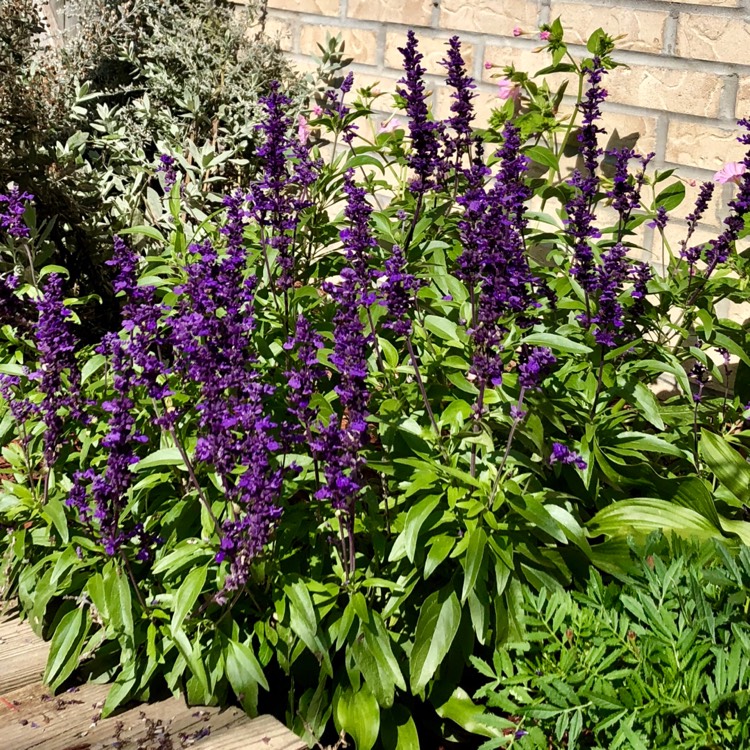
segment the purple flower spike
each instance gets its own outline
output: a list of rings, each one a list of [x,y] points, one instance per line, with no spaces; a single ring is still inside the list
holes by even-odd
[[[25,192],[21,192],[18,186],[16,185],[10,187],[7,194],[0,194],[0,229],[4,229],[10,236],[18,239],[30,237],[30,231],[23,221],[23,216],[29,203],[33,200],[33,196],[29,193]],[[4,208],[2,204],[6,204]]]
[[[549,460],[550,465],[558,463],[563,464],[574,464],[578,469],[583,470],[587,469],[587,464],[579,454],[561,443],[555,442],[552,445],[552,451]]]
[[[583,115],[583,125],[578,138],[585,168],[583,172],[576,170],[568,183],[577,190],[566,206],[567,216],[567,231],[573,247],[573,267],[571,271],[585,291],[590,292],[594,287],[594,257],[589,242],[601,236],[599,230],[594,226],[595,214],[593,209],[599,184],[597,172],[602,151],[598,145],[598,135],[606,132],[595,123],[601,118],[600,106],[608,93],[599,85],[605,72],[598,57],[594,57],[590,68],[586,71],[588,87],[585,99],[578,106]]]
[[[63,280],[58,274],[50,274],[46,280],[43,294],[37,302],[39,317],[34,332],[39,358],[39,369],[30,376],[39,381],[39,388],[44,395],[39,411],[45,425],[44,442],[44,455],[48,468],[53,465],[62,442],[66,413],[75,418],[81,418],[80,399],[80,374],[75,357],[77,342],[70,319],[71,313],[63,305]]]
[[[388,311],[388,317],[383,324],[385,328],[392,329],[398,336],[409,336],[412,330],[412,324],[410,316],[414,309],[416,292],[423,286],[423,282],[413,275],[407,272],[407,263],[400,246],[394,245],[390,257],[385,264],[385,275],[379,289],[381,300],[380,304],[386,307]]]
[[[557,361],[549,348],[545,347],[537,347],[531,348],[525,345],[522,349],[518,369],[520,386],[527,390],[538,387],[541,382],[546,376]]]
[[[407,45],[399,50],[403,56],[404,77],[398,82],[404,86],[397,88],[397,93],[404,99],[407,114],[409,118],[409,128],[413,147],[407,158],[409,166],[415,174],[410,186],[415,195],[423,195],[436,186],[436,177],[440,176],[444,170],[440,150],[439,134],[440,124],[430,120],[423,76],[427,70],[420,64],[424,56],[417,50],[418,42],[413,29],[407,32]]]

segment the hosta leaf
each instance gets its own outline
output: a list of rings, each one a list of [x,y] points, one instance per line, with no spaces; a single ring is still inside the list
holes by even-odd
[[[700,449],[701,455],[708,466],[718,479],[737,499],[741,503],[750,505],[750,466],[740,454],[723,438],[707,430],[701,432]]]
[[[653,499],[633,499],[614,503],[598,512],[587,524],[592,534],[605,534],[612,537],[626,536],[632,533],[645,536],[656,530],[670,531],[685,537],[699,539],[721,538],[721,534],[710,521],[695,511],[665,500]]]

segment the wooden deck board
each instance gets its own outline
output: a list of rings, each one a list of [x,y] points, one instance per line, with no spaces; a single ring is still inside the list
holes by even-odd
[[[183,699],[171,698],[145,705],[139,705],[103,720],[98,717],[109,688],[106,684],[87,684],[53,697],[41,681],[50,645],[36,637],[28,625],[13,619],[0,620],[0,748],[11,750],[109,750],[116,747],[126,750],[159,748],[209,750],[302,750],[306,744],[270,715],[250,720],[238,707],[225,710],[187,706]]]
[[[6,619],[0,622],[0,697],[6,693],[31,684],[40,683],[45,667],[49,650],[49,644],[42,641],[35,635],[27,623],[23,623],[15,619]]]

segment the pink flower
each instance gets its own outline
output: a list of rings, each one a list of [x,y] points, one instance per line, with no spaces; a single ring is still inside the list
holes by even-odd
[[[543,41],[548,41],[550,38],[550,32],[547,30],[542,30],[539,35],[539,38]]]
[[[493,67],[493,63],[489,61],[486,61],[484,64],[484,68],[487,70],[492,69]]]
[[[516,26],[513,30],[513,36],[516,37],[520,36],[524,33],[520,27]]]
[[[378,127],[378,134],[387,133],[392,133],[399,129],[403,129],[404,127],[400,120],[396,117],[392,117],[387,121],[381,122]]]
[[[298,138],[300,143],[304,145],[308,142],[311,133],[311,129],[306,118],[300,114],[298,118]]]
[[[746,170],[744,163],[735,162],[731,162],[724,165],[721,170],[720,170],[714,174],[714,181],[723,184],[731,182],[739,185]]]
[[[316,117],[320,117],[323,113],[323,108],[318,105],[314,105],[311,110],[312,114]]]
[[[520,96],[520,87],[507,78],[503,78],[498,83],[498,97],[503,100],[507,100],[511,99],[516,103],[518,103]]]

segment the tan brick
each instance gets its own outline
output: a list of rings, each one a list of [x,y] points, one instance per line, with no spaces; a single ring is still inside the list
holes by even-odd
[[[675,256],[679,256],[681,249],[681,242],[687,238],[687,228],[685,224],[677,221],[669,221],[665,227],[664,236],[669,249],[662,245],[662,239],[658,232],[654,232],[651,258],[646,260],[658,267],[665,268],[669,258],[669,250]],[[696,228],[688,243],[688,248],[701,245],[716,237],[720,230],[718,223],[714,224],[705,221]]]
[[[354,29],[315,24],[317,25],[303,25],[300,34],[300,53],[318,56],[321,54],[318,44],[326,47],[326,35],[328,34],[333,37],[340,35],[345,45],[345,57],[354,59],[358,63],[373,65],[377,62],[377,34],[374,30]]]
[[[288,52],[292,50],[293,42],[293,34],[292,25],[290,21],[276,17],[269,16],[266,20],[265,25],[265,33],[267,37],[277,42],[281,50]]]
[[[656,0],[665,5],[676,3],[680,4],[685,3],[710,7],[741,7],[743,3],[743,0]]]
[[[717,117],[723,83],[719,76],[708,72],[671,69],[657,67],[633,65],[629,68],[619,67],[611,71],[603,79],[603,85],[609,93],[608,101],[670,112],[696,115],[706,117]]]
[[[658,53],[662,51],[665,23],[669,15],[667,11],[650,11],[638,8],[596,6],[586,3],[556,2],[552,0],[551,15],[554,19],[559,16],[563,22],[566,41],[585,45],[590,35],[600,27],[612,37],[623,36],[617,43],[617,48],[622,49]]]
[[[738,130],[733,128],[722,129],[708,125],[671,121],[669,125],[665,158],[670,162],[697,167],[717,172],[726,162],[739,161],[744,157],[744,147],[737,142]]]
[[[354,75],[354,80],[352,91],[346,101],[350,103],[359,97],[359,90],[363,88],[372,87],[374,92],[382,94],[376,98],[372,106],[374,111],[389,114],[396,113],[405,123],[406,119],[395,105],[393,96],[398,85],[398,75],[379,74],[377,73],[371,74],[357,71]]]
[[[268,5],[269,9],[274,9],[329,16],[339,16],[339,0],[268,0]]]
[[[398,23],[413,26],[430,26],[432,14],[432,0],[349,0],[348,7],[348,16],[351,18],[389,23]]]
[[[443,0],[440,7],[440,27],[445,29],[477,32],[486,34],[510,36],[516,26],[527,32],[535,31],[538,23],[537,2],[533,0],[470,0]]]
[[[536,52],[527,48],[517,48],[505,46],[498,46],[489,44],[485,47],[483,80],[492,83],[496,83],[502,75],[502,68],[513,66],[519,71],[524,72],[531,76],[551,64],[550,56],[544,51]],[[564,74],[554,74],[554,76],[549,76],[550,84],[558,85],[564,78]],[[487,69],[486,63],[492,64],[493,68]]]
[[[738,118],[750,118],[750,76],[740,76],[736,104],[736,114]]]
[[[429,73],[444,76],[446,68],[439,63],[445,58],[447,48],[446,44],[451,35],[447,34],[445,36],[434,38],[423,36],[419,36],[419,52],[425,56],[421,63]],[[389,32],[386,37],[384,62],[387,67],[398,69],[402,68],[403,57],[399,50],[406,42],[406,35],[402,32]],[[472,70],[474,55],[474,45],[462,41],[461,52],[469,72]]]
[[[713,60],[741,64],[750,64],[750,22],[742,19],[692,13],[680,13],[676,41],[676,53],[681,57],[694,59]]]
[[[601,125],[607,133],[600,138],[607,149],[629,147],[644,155],[656,151],[656,131],[657,121],[655,117],[622,114],[605,110],[602,114]]]

